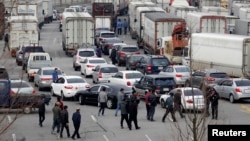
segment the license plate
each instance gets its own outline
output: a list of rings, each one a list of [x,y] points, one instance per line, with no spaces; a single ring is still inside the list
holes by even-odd
[[[169,91],[169,88],[163,88],[163,91]]]
[[[159,70],[162,70],[164,68],[162,67],[158,67]]]
[[[246,93],[250,93],[250,89],[246,90],[243,91]]]

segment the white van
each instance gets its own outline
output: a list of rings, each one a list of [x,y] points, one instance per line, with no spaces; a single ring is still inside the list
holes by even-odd
[[[26,71],[28,76],[28,79],[30,82],[34,80],[34,76],[35,72],[36,72],[42,67],[51,67],[52,65],[52,59],[48,53],[44,53],[38,52],[40,53],[30,53],[30,55],[28,59]]]

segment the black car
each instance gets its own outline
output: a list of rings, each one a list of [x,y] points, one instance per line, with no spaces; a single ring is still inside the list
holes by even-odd
[[[153,74],[155,75],[148,75],[142,76],[140,80],[135,82],[133,86],[142,98],[144,98],[146,90],[155,90],[158,95],[159,93],[159,96],[168,92],[174,88],[176,87],[176,83],[173,77],[170,77],[158,74],[157,75]]]
[[[45,52],[42,46],[27,46],[23,49],[25,50],[19,53],[22,54],[22,63],[23,69],[24,71],[27,66],[27,64],[28,58],[30,53],[35,52]]]
[[[137,70],[143,73],[144,74],[157,74],[171,64],[170,63],[170,62],[168,58],[162,55],[146,55],[144,56],[140,59],[136,65],[136,70]]]
[[[117,55],[116,55],[118,66],[122,65],[120,64],[125,64],[126,66],[126,60],[127,56],[134,54],[140,54],[139,46],[138,48],[137,45],[122,45],[118,47],[117,50]]]
[[[126,86],[127,85],[122,85],[120,84],[118,85],[114,83],[101,83],[103,84],[98,84],[94,85],[90,88],[86,90],[81,90],[77,92],[76,91],[75,97],[79,102],[81,105],[85,104],[98,105],[98,97],[100,90],[104,87],[106,87],[106,91],[108,95],[107,108],[112,109],[116,108],[117,104],[117,95],[121,88],[124,88],[124,91],[126,95],[128,95],[132,93],[132,89]]]
[[[109,49],[111,49],[112,45],[115,43],[123,43],[123,42],[120,38],[114,37],[116,38],[106,38],[102,41],[100,45],[103,53],[106,55],[109,55]]]
[[[126,62],[126,70],[135,70],[136,69],[136,65],[143,56],[146,56],[143,54],[135,54],[131,55],[128,55],[126,59],[127,59]]]

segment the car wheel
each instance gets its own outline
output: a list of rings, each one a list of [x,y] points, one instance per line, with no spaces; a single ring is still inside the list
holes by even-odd
[[[107,108],[112,109],[114,107],[114,103],[113,103],[112,99],[108,99],[106,104],[107,106]]]
[[[162,98],[160,105],[161,103],[161,107],[164,108],[166,107],[165,102]]]
[[[55,96],[55,94],[51,86],[51,95],[54,96]]]
[[[230,95],[229,99],[231,103],[234,103],[235,101],[233,94],[230,94]]]
[[[32,110],[30,106],[27,106],[23,108],[23,112],[26,114],[30,114]]]
[[[79,96],[79,103],[80,105],[84,105],[84,97],[83,96]]]
[[[77,71],[77,67],[74,67],[74,70]]]

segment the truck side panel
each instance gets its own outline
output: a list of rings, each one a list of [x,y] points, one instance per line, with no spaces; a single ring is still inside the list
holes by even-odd
[[[245,35],[249,36],[250,34],[250,20],[244,20],[238,19],[237,21],[236,19],[235,28],[235,34],[244,35]]]
[[[239,18],[242,19],[246,19],[250,20],[250,8],[240,8],[239,11]]]
[[[97,28],[106,27],[110,29],[111,29],[111,17],[109,16],[96,16],[95,19],[95,30]]]
[[[215,18],[202,18],[201,21],[201,32],[212,33],[226,33],[226,30],[225,29],[227,28],[226,21],[225,19]]]

